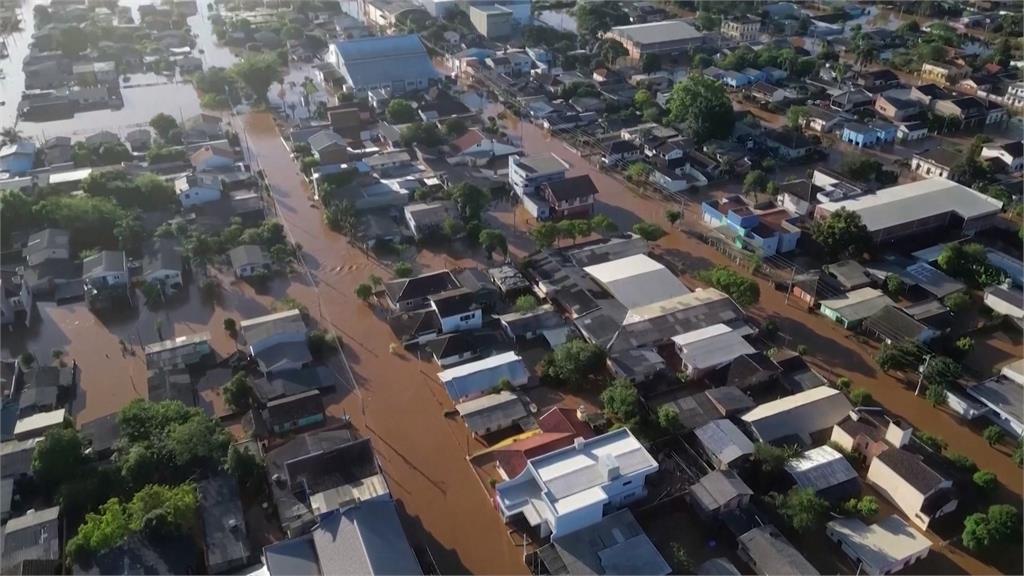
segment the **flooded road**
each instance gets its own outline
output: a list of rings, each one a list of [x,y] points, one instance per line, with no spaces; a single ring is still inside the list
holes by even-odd
[[[394,340],[389,328],[375,310],[354,296],[355,287],[373,273],[389,279],[392,273],[323,226],[319,210],[310,204],[306,187],[281,140],[269,114],[252,114],[242,119],[251,146],[261,167],[266,171],[282,219],[294,241],[303,244],[303,257],[319,288],[319,294],[292,294],[308,305],[312,315],[342,335],[346,355],[359,389],[328,397],[330,415],[348,413],[359,430],[372,439],[394,495],[417,524],[415,538],[428,545],[442,573],[525,573],[525,567],[484,489],[466,460],[471,444],[463,423],[445,418],[442,413],[452,406],[434,377],[438,369],[404,353],[392,354],[388,348]],[[440,255],[426,254],[419,261],[424,269],[456,261]]]
[[[33,9],[34,5],[49,5],[48,0],[23,0],[18,10],[22,21],[22,31],[6,37],[10,56],[0,62],[3,79],[0,83],[0,101],[5,102],[0,108],[0,127],[12,126],[16,123],[23,135],[41,139],[60,135],[80,139],[102,130],[109,130],[122,136],[132,129],[145,125],[156,114],[163,112],[185,119],[200,112],[199,99],[191,85],[179,76],[171,79],[152,74],[130,74],[131,79],[122,89],[124,108],[117,110],[98,110],[77,114],[72,118],[46,122],[17,121],[17,109],[24,89],[23,60],[29,54],[31,39],[35,24]],[[214,66],[228,67],[237,60],[230,50],[216,43],[206,4],[201,0],[196,0],[199,12],[187,20],[196,39],[196,46],[193,54],[203,60],[204,69]],[[122,0],[119,5],[132,7],[134,18],[138,21],[137,6],[153,3],[146,0]]]

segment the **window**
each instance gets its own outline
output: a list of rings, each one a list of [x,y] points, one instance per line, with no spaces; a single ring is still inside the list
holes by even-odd
[[[624,482],[623,482],[622,486],[624,487],[628,486],[632,484],[633,480],[628,480]]]
[[[475,314],[470,313],[472,314],[468,314],[459,316],[459,321],[461,322],[465,322],[471,320],[472,320],[475,315]]]

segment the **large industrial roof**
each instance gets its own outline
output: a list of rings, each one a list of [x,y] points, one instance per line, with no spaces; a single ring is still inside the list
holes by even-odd
[[[372,37],[335,43],[335,47],[341,58],[340,69],[350,83],[355,87],[375,86],[383,83],[402,82],[422,78],[432,78],[438,75],[418,35]]]
[[[615,27],[611,29],[612,33],[628,39],[637,44],[652,44],[699,38],[704,34],[682,20],[669,20],[665,21]]]
[[[691,292],[676,276],[663,265],[643,254],[639,254],[583,268],[584,270],[607,289],[613,297],[629,309],[651,304],[687,294]]]
[[[1003,208],[1001,202],[945,178],[932,178],[879,190],[873,194],[821,204],[821,208],[831,213],[840,208],[845,208],[859,214],[865,226],[872,232],[954,211],[964,220],[997,213]]]

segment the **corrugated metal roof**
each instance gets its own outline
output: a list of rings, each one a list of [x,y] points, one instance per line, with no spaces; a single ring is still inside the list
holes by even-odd
[[[340,69],[350,84],[357,88],[374,86],[396,82],[404,83],[408,80],[437,77],[438,75],[418,35],[413,34],[402,36],[389,36],[365,38],[335,43],[335,47],[341,57]]]

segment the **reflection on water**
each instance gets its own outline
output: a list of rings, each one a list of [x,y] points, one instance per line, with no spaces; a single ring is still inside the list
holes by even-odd
[[[535,18],[546,25],[561,31],[577,33],[577,22],[570,10],[545,10],[537,13]]]
[[[34,5],[48,5],[48,0],[23,0],[18,10],[23,23],[23,30],[6,38],[10,54],[9,58],[0,61],[0,69],[4,76],[0,84],[0,127],[16,125],[25,136],[42,138],[60,135],[82,138],[100,130],[109,130],[122,135],[134,128],[147,123],[151,117],[161,112],[180,117],[187,117],[200,112],[199,100],[191,85],[179,78],[170,81],[165,77],[152,74],[131,74],[131,81],[121,89],[125,107],[119,110],[99,110],[76,114],[73,118],[44,122],[17,121],[17,109],[24,86],[22,62],[29,53],[32,33],[34,29]],[[196,39],[195,55],[203,60],[205,69],[214,66],[229,67],[236,59],[229,49],[216,43],[206,4],[203,0],[196,0],[200,12],[187,20]],[[138,21],[137,9],[140,5],[156,3],[151,0],[121,0],[118,4],[132,8],[134,18]]]

